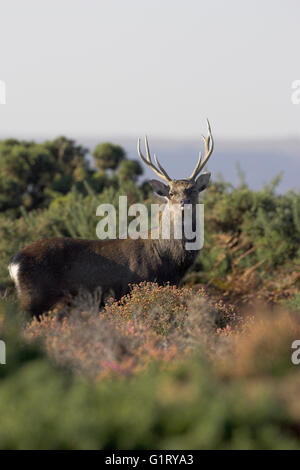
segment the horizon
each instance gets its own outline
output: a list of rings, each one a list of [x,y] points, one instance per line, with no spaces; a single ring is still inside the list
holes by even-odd
[[[299,190],[298,173],[300,175],[299,138],[290,139],[277,137],[277,140],[273,139],[221,139],[215,140],[215,147],[214,154],[209,163],[208,170],[212,172],[212,180],[218,180],[220,174],[223,180],[237,186],[240,182],[238,172],[241,170],[250,189],[257,190],[261,189],[281,173],[283,177],[275,190],[280,193],[284,193],[290,190]],[[161,162],[168,170],[174,179],[184,177],[191,171],[197,159],[198,153],[202,146],[201,137],[195,138],[165,138],[148,136],[151,153],[155,151]],[[137,138],[133,137],[111,137],[107,136],[97,137],[79,137],[66,135],[77,143],[88,149],[87,160],[92,162],[92,152],[95,146],[101,142],[110,141],[123,147],[129,159],[139,160],[136,148]],[[142,181],[153,177],[151,170],[143,165],[144,174],[138,180]],[[32,138],[26,135],[25,140],[33,140],[41,142],[59,137],[59,135],[49,137]],[[20,136],[15,138],[22,140]]]

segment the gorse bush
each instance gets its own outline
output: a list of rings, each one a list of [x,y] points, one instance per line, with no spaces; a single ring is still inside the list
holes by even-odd
[[[297,270],[300,265],[300,217],[300,194],[292,191],[284,195],[275,194],[276,180],[272,184],[268,185],[260,191],[253,191],[244,185],[238,188],[234,188],[224,183],[214,183],[205,195],[205,245],[200,253],[196,268],[202,275],[202,279],[210,282],[224,290],[234,290],[243,289],[248,290],[252,287],[256,289],[265,280],[274,275],[274,271],[283,266]]]
[[[7,139],[0,142],[0,211],[5,211],[17,217],[22,206],[29,210],[41,207],[46,207],[51,200],[51,193],[66,194],[72,187],[79,184],[92,176],[94,172],[89,166],[86,159],[87,149],[75,144],[75,142],[64,137],[60,137],[52,141],[41,143],[36,143],[32,141],[20,141],[16,139]]]
[[[37,143],[33,141],[20,141],[16,139],[7,139],[0,142],[0,211],[9,216],[19,217],[22,206],[28,211],[35,209],[48,207],[52,200],[66,194],[75,189],[81,193],[86,194],[86,182],[97,192],[101,192],[105,188],[113,184],[118,187],[118,181],[123,181],[126,175],[130,180],[135,181],[137,177],[143,173],[143,169],[137,161],[127,160],[125,150],[111,143],[99,144],[93,153],[94,161],[94,166],[100,168],[100,172],[90,165],[86,157],[89,150],[62,136],[52,141]],[[121,160],[123,165],[120,173],[109,177],[105,171],[107,169],[117,170]]]

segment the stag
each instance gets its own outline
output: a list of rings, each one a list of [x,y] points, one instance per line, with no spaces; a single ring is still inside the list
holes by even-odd
[[[160,235],[155,239],[150,237],[134,239],[98,240],[63,238],[47,238],[39,240],[24,248],[11,258],[9,265],[10,275],[15,284],[22,309],[29,311],[34,316],[38,316],[54,307],[57,303],[67,296],[73,296],[83,289],[90,292],[100,289],[104,296],[108,293],[118,299],[130,291],[130,285],[146,281],[156,282],[161,285],[168,282],[173,285],[178,285],[183,276],[192,265],[197,255],[197,250],[187,250],[185,236],[177,240],[171,232],[170,239],[165,239]],[[142,153],[139,138],[137,147],[139,157],[162,181],[150,180],[154,193],[165,200],[164,211],[182,210],[186,204],[192,209],[192,223],[196,222],[197,213],[194,209],[198,202],[198,196],[209,184],[210,172],[200,173],[206,164],[213,150],[213,140],[208,120],[208,137],[204,137],[205,154],[203,158],[200,151],[196,167],[189,178],[176,180],[170,178],[154,154],[155,165],[151,158],[147,137],[145,137],[146,158]]]

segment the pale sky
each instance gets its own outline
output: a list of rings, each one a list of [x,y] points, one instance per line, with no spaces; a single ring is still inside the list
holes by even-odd
[[[146,133],[155,137],[185,138],[198,136],[205,131],[205,118],[209,117],[216,136],[223,138],[300,137],[300,105],[291,104],[292,82],[300,78],[300,0],[39,0],[2,0],[0,4],[0,79],[6,82],[7,104],[0,106],[0,136],[53,136],[64,134],[71,137],[86,136],[137,136]]]

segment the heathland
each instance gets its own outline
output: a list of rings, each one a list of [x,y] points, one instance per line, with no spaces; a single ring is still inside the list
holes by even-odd
[[[213,179],[202,200],[205,205],[205,243],[192,270],[188,273],[179,288],[148,283],[132,286],[131,293],[117,302],[111,300],[100,310],[97,291],[92,295],[82,292],[66,307],[58,307],[33,321],[20,311],[7,268],[10,257],[22,247],[42,237],[63,236],[95,239],[96,209],[99,204],[108,202],[117,205],[119,195],[127,195],[129,202],[155,202],[148,183],[138,184],[142,169],[137,161],[127,159],[123,148],[109,143],[99,144],[93,151],[94,165],[90,166],[86,159],[87,149],[64,137],[39,143],[8,139],[0,142],[0,339],[6,343],[6,365],[0,365],[0,449],[7,449],[179,449],[287,449],[300,449],[300,366],[292,362],[292,343],[300,338],[300,192],[276,193],[279,177],[259,190],[250,190],[240,174],[240,183],[234,187],[220,178]]]

